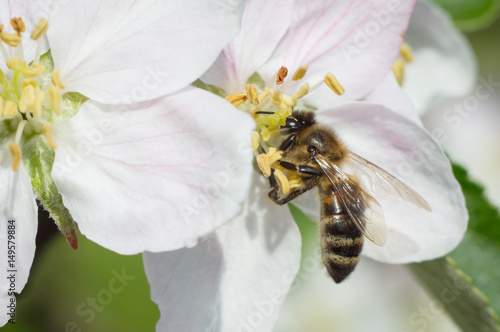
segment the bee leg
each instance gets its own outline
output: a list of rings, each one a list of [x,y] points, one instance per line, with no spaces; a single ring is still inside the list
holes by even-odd
[[[280,161],[280,165],[286,169],[294,171],[297,171],[303,174],[310,175],[320,176],[323,175],[320,171],[310,166],[300,165],[298,166],[294,164],[284,161]]]
[[[282,142],[282,143],[279,148],[280,151],[284,151],[288,149],[292,144],[295,140],[297,135],[293,134],[289,136]]]
[[[268,193],[269,198],[275,203],[279,205],[283,205],[287,203],[300,195],[305,192],[316,186],[317,186],[320,177],[316,176],[310,176],[303,179],[303,183],[300,187],[292,188],[290,192],[285,196],[281,192],[275,178],[274,179],[274,174],[272,174],[269,181],[274,181],[275,185],[271,185],[271,189]]]

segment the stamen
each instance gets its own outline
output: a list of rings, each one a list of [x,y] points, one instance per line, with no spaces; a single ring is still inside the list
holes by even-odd
[[[338,81],[333,74],[329,73],[325,76],[324,80],[325,84],[333,91],[338,95],[342,95],[345,91],[343,87]]]
[[[12,57],[7,60],[6,63],[7,67],[12,70],[17,70],[21,64],[24,64],[20,61],[19,57],[15,56],[17,57]]]
[[[231,103],[236,107],[240,105],[246,101],[247,99],[247,97],[245,93],[235,93],[224,98],[227,100]]]
[[[286,77],[288,73],[288,69],[286,67],[282,66],[278,71],[278,73],[276,79],[276,85],[281,85]]]
[[[44,70],[45,69],[44,66],[39,65],[35,63],[33,63],[30,69],[23,71],[23,73],[24,77],[29,78],[37,76],[41,74]]]
[[[256,88],[249,84],[248,83],[245,87],[246,95],[248,99],[252,105],[256,105],[259,104],[259,99],[258,92]]]
[[[280,188],[280,191],[285,195],[289,194],[290,190],[290,187],[289,182],[287,178],[284,173],[280,170],[275,168],[274,175],[278,184]]]
[[[48,91],[48,96],[51,103],[56,114],[60,114],[61,97],[59,88],[56,86],[52,86]],[[41,91],[39,95],[40,95],[44,92]],[[40,105],[40,113],[41,111],[41,103]]]
[[[401,86],[403,82],[404,76],[404,69],[405,65],[404,62],[400,60],[396,60],[392,68],[392,70],[399,85]]]
[[[60,114],[61,97],[59,91],[56,87],[52,87],[49,91],[49,99],[53,107],[53,109],[56,114]],[[40,117],[41,117],[42,113],[43,102],[45,99],[45,92],[41,91],[42,90],[37,90],[37,91],[34,108],[34,112],[35,116]],[[51,92],[52,88],[56,88],[57,90],[52,96],[50,95],[52,91]]]
[[[304,66],[299,67],[295,73],[292,79],[292,81],[296,81],[300,80],[304,77],[307,72],[308,68],[308,65],[304,65]]]
[[[14,34],[2,32],[0,36],[1,40],[7,44],[12,47],[16,47],[20,44],[22,39],[21,36],[16,33]]]
[[[258,132],[257,131],[253,131],[252,134],[252,150],[255,151],[257,150],[260,145],[260,136]]]
[[[309,90],[309,85],[306,81],[300,88],[298,92],[291,94],[293,95],[291,96],[297,100],[303,97],[307,94],[308,94]]]
[[[268,88],[267,86],[261,94],[260,94],[258,98],[261,103],[264,102],[269,95],[271,91],[272,90]]]
[[[4,110],[3,111],[3,115],[9,119],[11,119],[17,115],[18,114],[18,110],[17,105],[13,102],[9,100],[5,102]]]
[[[48,144],[52,149],[56,149],[57,147],[57,145],[52,136],[52,131],[53,127],[51,125],[45,124],[43,126],[43,132]]]
[[[48,29],[48,22],[45,18],[41,18],[41,19],[37,25],[36,25],[31,34],[30,38],[33,40],[38,40]]]
[[[260,154],[256,159],[256,161],[261,171],[266,178],[270,176],[271,174],[271,169],[270,164],[268,158],[266,154]]]
[[[11,20],[11,24],[13,28],[17,33],[19,35],[23,32],[25,31],[25,25],[22,19],[20,18],[12,18]]]
[[[403,58],[404,58],[406,62],[412,62],[413,60],[413,52],[411,46],[407,43],[403,43],[401,47],[400,53]]]
[[[51,75],[51,81],[53,84],[54,85],[60,88],[60,89],[64,89],[65,87],[62,82],[60,76],[60,69],[58,68],[53,71]]]
[[[25,88],[24,86],[19,103],[19,110],[21,113],[25,113],[28,108],[32,109],[35,104],[35,90],[32,85],[27,85]]]
[[[21,151],[19,145],[13,142],[9,142],[9,144],[8,144],[11,155],[12,163],[12,167],[14,171],[17,171],[19,168],[20,163],[21,159]]]

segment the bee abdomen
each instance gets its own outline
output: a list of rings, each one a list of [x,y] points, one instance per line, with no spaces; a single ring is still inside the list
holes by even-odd
[[[363,243],[363,237],[361,233],[353,223],[348,215],[343,213],[331,215],[322,215],[322,226],[320,231],[321,241],[321,245],[323,262],[329,273],[336,283],[343,281],[354,269],[359,260],[359,256],[361,252]]]

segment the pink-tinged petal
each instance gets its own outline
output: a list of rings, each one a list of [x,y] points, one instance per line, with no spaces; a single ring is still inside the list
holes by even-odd
[[[9,306],[16,293],[21,293],[28,279],[30,269],[33,261],[35,249],[35,241],[37,229],[37,208],[29,176],[22,165],[15,174],[5,157],[0,166],[0,182],[2,186],[0,192],[0,228],[0,242],[3,247],[3,253],[0,259],[0,267],[2,271],[2,277],[0,281],[0,303],[4,311],[0,319],[0,326],[4,326],[11,317],[7,315],[10,311]]]
[[[417,124],[379,105],[362,103],[352,103],[317,114],[318,122],[333,128],[345,142],[349,149],[395,176],[412,188],[424,198],[432,209],[432,213],[401,200],[382,200],[376,196],[384,212],[388,233],[386,246],[378,247],[366,240],[363,254],[384,262],[395,263],[405,263],[426,260],[441,256],[449,252],[460,242],[466,229],[468,217],[463,195],[459,185],[453,175],[449,161],[433,138]]]
[[[210,69],[201,78],[203,82],[223,88],[228,94],[237,92],[241,92],[249,77],[254,74],[257,70],[270,56],[289,27],[291,19],[293,6],[293,1],[271,0],[249,0],[245,9],[240,33],[226,46]]]
[[[0,23],[4,26],[3,31],[9,33],[14,33],[11,23],[11,18],[21,18],[25,25],[25,31],[22,35],[22,46],[24,58],[29,64],[33,60],[38,42],[31,40],[30,36],[33,29],[39,21],[41,17],[47,18],[47,15],[44,15],[37,10],[41,4],[34,0],[15,0],[17,1],[0,0]],[[43,36],[42,41],[41,54],[45,53],[48,49],[47,37]],[[19,56],[19,54],[15,54],[14,49],[4,44],[6,50],[9,56]],[[5,61],[0,61],[0,68],[5,71]],[[47,5],[51,0],[43,2]],[[3,58],[0,53],[0,58],[3,59]]]
[[[157,331],[203,331],[207,330],[222,331],[272,331],[282,303],[298,270],[300,262],[300,233],[286,206],[280,207],[273,204],[266,198],[267,184],[260,175],[254,174],[253,186],[244,208],[239,215],[194,248],[180,250],[168,253],[144,254],[144,264],[151,287],[152,300],[159,304],[161,318],[157,325]]]
[[[414,52],[414,60],[405,68],[405,79],[402,86],[411,99],[420,114],[424,113],[430,106],[438,104],[447,98],[460,98],[470,93],[475,86],[477,74],[477,66],[473,52],[467,40],[455,27],[450,17],[437,6],[421,0],[416,6],[414,14],[410,23],[405,39],[411,46]]]
[[[190,88],[164,98],[140,104],[134,109],[121,109],[92,102],[85,103],[77,114],[67,122],[56,128],[55,139],[58,145],[52,175],[67,207],[84,235],[102,246],[123,254],[132,254],[147,250],[152,252],[172,250],[187,246],[194,246],[200,237],[212,231],[231,218],[239,211],[248,191],[252,169],[251,132],[255,125],[251,117],[237,110],[223,99],[203,90]]]
[[[68,91],[76,91],[98,102],[120,104],[149,100],[172,92],[186,86],[200,76],[215,61],[221,49],[238,33],[244,2],[228,0],[215,1],[153,0],[137,1],[131,0],[91,1],[75,0],[70,4],[56,6],[50,20],[51,25],[48,35],[55,66],[61,69],[61,78]]]
[[[382,105],[411,120],[418,124],[422,125],[421,121],[411,101],[399,85],[392,71],[390,71],[381,83],[364,98],[365,101]]]
[[[292,74],[300,66],[309,64],[309,70],[304,79],[313,84],[322,81],[324,76],[329,72],[333,73],[346,90],[342,97],[332,96],[332,104],[362,98],[382,81],[391,68],[399,53],[402,40],[401,36],[406,30],[415,1],[394,2],[382,1],[351,1],[297,0],[295,4],[294,14],[292,18],[292,25],[278,48],[271,58],[259,72],[266,82],[275,73],[280,66],[286,66]]]

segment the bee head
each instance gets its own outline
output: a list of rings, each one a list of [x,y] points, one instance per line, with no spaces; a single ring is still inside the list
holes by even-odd
[[[334,162],[343,159],[346,154],[346,148],[339,138],[332,131],[327,128],[320,127],[316,127],[308,132],[303,138],[300,143],[307,146],[307,151],[311,159],[317,155],[320,154]]]

